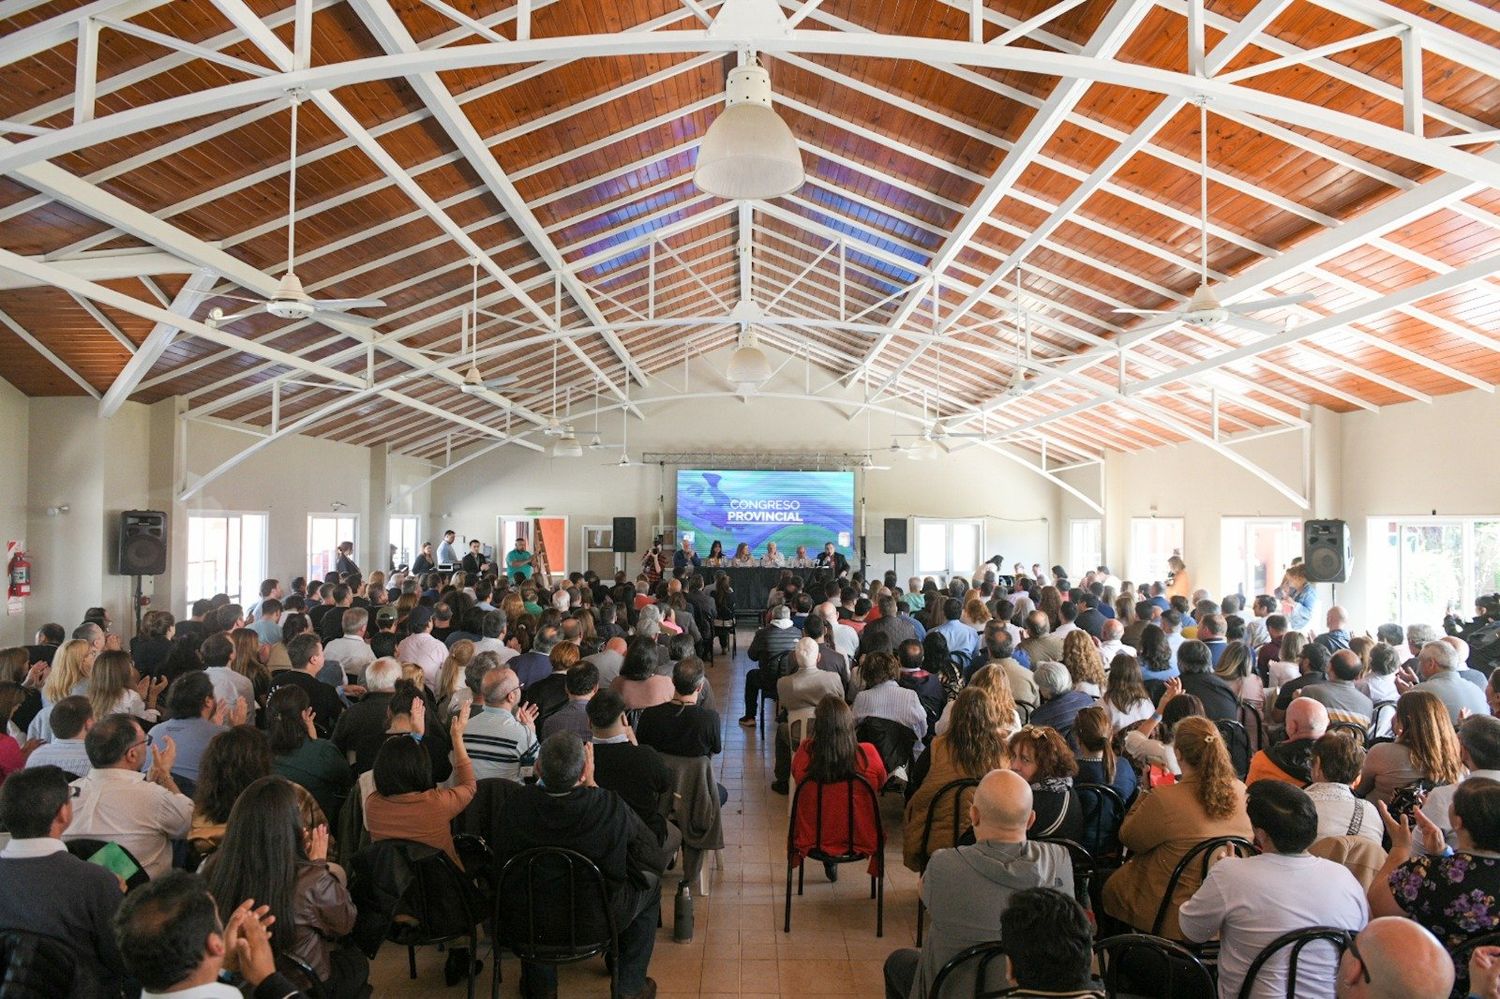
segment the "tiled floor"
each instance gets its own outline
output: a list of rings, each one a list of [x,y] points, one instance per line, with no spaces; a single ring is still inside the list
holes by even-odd
[[[884,938],[875,937],[875,906],[862,865],[844,865],[838,883],[828,884],[820,865],[808,864],[804,896],[793,896],[792,934],[782,933],[788,798],[770,791],[772,760],[769,721],[766,738],[737,724],[747,662],[742,651],[735,663],[720,655],[709,673],[724,723],[724,755],[716,762],[730,798],[724,810],[725,846],[722,871],[710,868],[710,896],[695,899],[695,934],[691,943],[672,942],[672,899],[664,896],[663,928],[659,930],[650,969],[662,997],[723,996],[883,995],[883,959],[894,948],[913,945],[917,878],[901,865],[901,796],[885,795],[883,805],[887,840]],[[409,980],[404,951],[387,945],[375,960],[371,978],[378,996],[442,994],[442,955],[431,949],[418,953],[418,979]],[[608,980],[601,958],[563,969],[558,988],[562,997],[608,996]],[[507,955],[503,967],[502,996],[518,996],[519,964]],[[486,952],[481,994],[488,990],[491,956]],[[461,985],[446,994],[463,995]],[[742,634],[741,651],[749,643]]]

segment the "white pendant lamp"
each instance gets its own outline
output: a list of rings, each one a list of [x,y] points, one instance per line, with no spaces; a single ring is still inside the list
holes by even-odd
[[[769,359],[756,343],[753,335],[747,334],[730,357],[725,373],[728,380],[740,386],[740,392],[752,391],[771,378],[772,371]]]
[[[771,106],[771,86],[767,71],[756,62],[732,69],[726,83],[726,107],[710,127],[699,147],[693,182],[701,190],[730,200],[764,200],[791,193],[804,183],[802,157],[790,129]]]

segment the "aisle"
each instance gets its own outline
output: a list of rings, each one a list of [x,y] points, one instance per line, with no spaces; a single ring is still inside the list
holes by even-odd
[[[750,633],[742,630],[739,656],[732,664],[721,654],[709,672],[723,721],[724,751],[718,771],[729,796],[724,812],[724,870],[715,870],[709,861],[710,896],[695,900],[695,938],[688,944],[672,942],[672,900],[664,898],[664,926],[659,932],[649,974],[658,982],[660,997],[840,995],[882,996],[882,966],[887,953],[914,940],[917,877],[901,865],[900,795],[886,795],[883,804],[887,841],[885,937],[875,938],[875,903],[869,897],[863,865],[844,865],[838,883],[829,885],[819,865],[808,864],[804,896],[794,897],[792,934],[782,933],[788,798],[770,791],[772,756],[769,721],[765,738],[738,725]],[[441,956],[432,947],[418,953],[418,980],[407,978],[405,951],[387,944],[373,963],[372,978],[378,996],[463,995],[461,987],[446,991],[441,988]],[[601,959],[561,970],[559,996],[608,996],[608,984]],[[502,996],[518,996],[519,963],[506,956]],[[488,993],[490,956],[486,954],[481,994]],[[676,880],[670,872],[666,884],[675,888]]]

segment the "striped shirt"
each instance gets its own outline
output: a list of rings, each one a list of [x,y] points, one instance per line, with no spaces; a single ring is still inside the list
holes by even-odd
[[[519,782],[521,778],[521,767],[534,764],[538,746],[538,740],[534,729],[521,724],[510,711],[486,706],[481,712],[472,716],[463,734],[463,743],[473,763],[476,779],[499,777]]]

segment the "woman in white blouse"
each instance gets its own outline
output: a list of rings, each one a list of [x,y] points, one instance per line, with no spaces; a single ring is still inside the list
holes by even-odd
[[[109,650],[99,654],[89,677],[87,693],[95,719],[101,719],[115,713],[126,713],[145,721],[154,723],[159,717],[156,707],[157,699],[166,685],[165,677],[154,682],[149,678],[137,680],[129,653],[118,650]]]
[[[1123,652],[1116,655],[1111,661],[1107,675],[1106,686],[1100,702],[1109,718],[1112,729],[1118,731],[1135,722],[1151,718],[1154,708],[1144,684],[1138,661],[1135,656]]]
[[[748,544],[744,542],[740,542],[737,547],[733,557],[732,564],[739,567],[748,567],[756,565],[756,560],[750,550]]]

